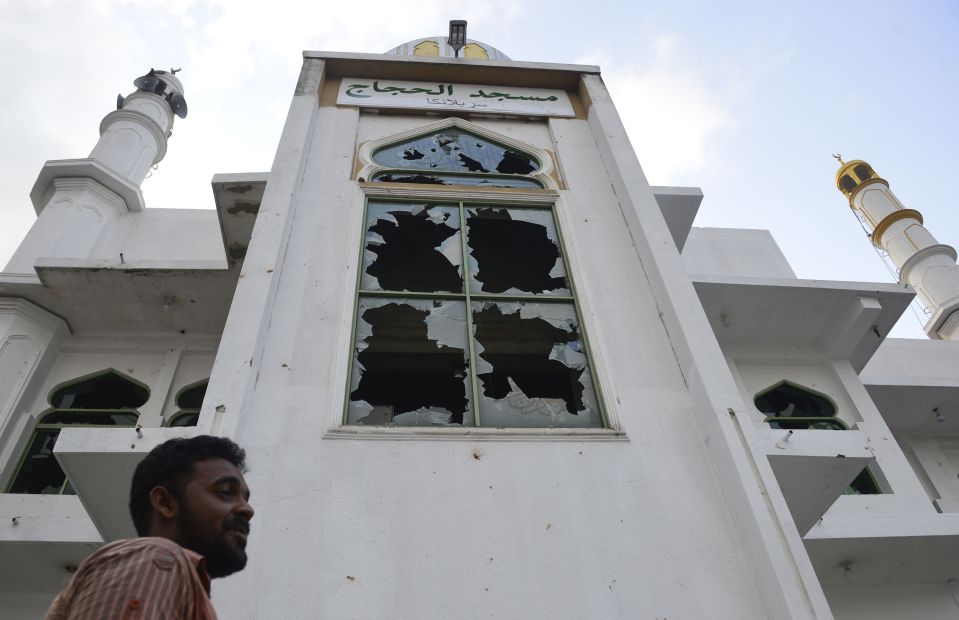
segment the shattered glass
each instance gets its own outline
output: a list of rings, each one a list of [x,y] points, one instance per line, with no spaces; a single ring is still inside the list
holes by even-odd
[[[394,171],[387,171],[374,174],[370,180],[376,182],[411,183],[443,185],[457,185],[500,188],[530,188],[539,189],[543,187],[540,182],[529,178],[489,175],[475,176],[448,174],[436,174],[410,173]]]
[[[524,175],[537,171],[540,167],[537,161],[530,156],[476,136],[457,128],[448,128],[435,133],[383,148],[373,153],[373,160],[380,165],[391,168],[423,170],[433,172],[467,172],[477,174],[509,174]]]
[[[550,209],[484,207],[472,207],[467,209],[467,242],[471,292],[502,294],[543,294],[566,296],[571,294],[558,237]]]
[[[390,299],[368,297],[360,299],[355,341],[353,372],[346,424],[400,426],[471,426],[473,422],[470,406],[470,384],[466,335],[466,302],[446,300]]]
[[[487,427],[602,427],[603,423],[586,358],[574,306],[564,303],[501,302],[473,302],[473,319],[479,393],[477,397],[481,424]]]
[[[427,292],[463,292],[461,239],[459,234],[460,220],[458,207],[417,204],[397,204],[372,203],[368,204],[361,290],[381,290]]]

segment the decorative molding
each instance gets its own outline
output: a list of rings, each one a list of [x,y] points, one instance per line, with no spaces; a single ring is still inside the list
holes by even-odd
[[[395,169],[380,165],[373,161],[373,153],[380,148],[454,127],[502,145],[506,147],[533,155],[542,167],[534,174],[517,176],[533,179],[541,183],[546,189],[558,190],[556,180],[551,176],[554,166],[552,157],[547,151],[498,133],[466,120],[456,117],[450,117],[439,121],[398,133],[368,141],[361,146],[358,157],[363,166],[357,176],[357,180],[362,179],[368,182],[376,172]]]
[[[156,164],[164,158],[167,147],[167,141],[162,129],[155,120],[145,113],[129,109],[121,109],[112,111],[105,116],[101,122],[99,129],[101,136],[105,134],[113,123],[121,121],[126,121],[134,123],[147,129],[152,135],[157,145],[157,152],[152,163]]]
[[[628,435],[624,431],[605,428],[588,429],[566,428],[504,428],[474,427],[454,428],[432,427],[385,427],[342,426],[324,432],[323,439],[396,440],[409,440],[492,441],[554,442],[559,441],[629,441]]]
[[[945,255],[950,257],[955,262],[957,258],[957,251],[952,247],[945,244],[936,244],[925,247],[914,254],[906,260],[900,269],[900,284],[907,284],[912,270],[923,260],[928,257],[936,255]]]
[[[0,315],[7,314],[11,314],[28,319],[54,332],[55,337],[58,333],[70,333],[69,327],[63,319],[32,303],[24,299],[16,298],[0,298]]]
[[[915,219],[921,226],[923,223],[923,217],[920,212],[912,209],[899,209],[889,214],[876,224],[871,236],[874,244],[881,247],[882,240],[882,236],[891,225],[899,220],[908,219]]]
[[[55,191],[87,191],[97,196],[110,206],[117,215],[121,215],[127,212],[126,203],[117,193],[106,187],[98,181],[87,177],[62,177],[53,180],[53,186]],[[71,198],[67,198],[71,203],[76,202]],[[94,206],[87,203],[79,206]]]
[[[554,190],[502,188],[491,188],[480,190],[465,187],[461,189],[450,186],[431,186],[421,189],[413,184],[365,182],[360,184],[360,189],[369,198],[412,198],[432,201],[441,200],[452,200],[458,202],[496,202],[511,203],[520,202],[547,205],[555,203],[559,194]]]

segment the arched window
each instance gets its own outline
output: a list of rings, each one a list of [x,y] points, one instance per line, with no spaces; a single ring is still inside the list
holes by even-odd
[[[542,168],[541,163],[532,155],[482,136],[454,124],[431,132],[375,149],[372,154],[372,159],[377,168],[369,180],[376,182],[411,183],[438,185],[462,185],[487,187],[542,188],[543,184],[532,176]]]
[[[601,428],[607,425],[596,385],[556,211],[557,193],[538,190],[554,186],[551,157],[547,152],[461,119],[452,118],[364,144],[359,157],[366,165],[358,177],[374,181],[466,186],[457,188],[379,188],[370,182],[364,212],[365,232],[361,249],[351,370],[344,425],[516,428]],[[509,186],[510,191],[484,189]]]
[[[136,409],[146,403],[149,397],[149,389],[112,369],[108,369],[58,386],[51,394],[49,401],[53,407],[40,416],[7,490],[10,493],[37,494],[74,494],[53,453],[54,445],[61,430],[69,426],[124,427],[135,426],[139,415]]]
[[[197,426],[200,410],[208,384],[208,379],[189,385],[182,389],[177,396],[176,400],[176,404],[179,409],[168,421],[167,426],[172,427],[178,427]]]
[[[846,425],[836,417],[836,408],[832,401],[822,395],[787,381],[783,381],[778,384],[757,395],[754,400],[757,409],[768,416],[765,421],[773,428],[790,429],[811,429],[846,430]]]
[[[846,424],[836,417],[837,410],[835,404],[826,396],[785,380],[758,394],[753,401],[758,410],[767,415],[765,421],[771,428],[797,430],[848,430]],[[868,469],[864,469],[851,483],[844,494],[878,494],[882,493],[876,481]]]

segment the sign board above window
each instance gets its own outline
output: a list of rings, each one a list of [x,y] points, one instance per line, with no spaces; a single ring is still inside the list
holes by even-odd
[[[438,83],[416,82],[382,79],[342,78],[336,104],[361,106],[445,110],[540,116],[571,117],[575,116],[566,91],[557,89],[526,88],[453,83]]]

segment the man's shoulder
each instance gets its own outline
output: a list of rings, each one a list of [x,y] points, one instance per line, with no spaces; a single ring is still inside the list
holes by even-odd
[[[89,565],[96,565],[108,563],[144,561],[150,559],[157,563],[159,568],[170,570],[176,565],[187,566],[195,562],[194,553],[182,547],[174,541],[159,537],[140,537],[115,541],[105,545],[88,557],[85,563]]]

